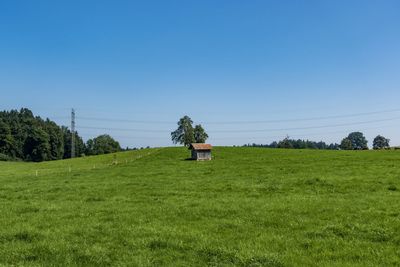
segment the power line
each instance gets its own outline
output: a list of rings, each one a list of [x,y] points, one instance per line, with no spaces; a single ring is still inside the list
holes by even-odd
[[[346,130],[343,130],[339,131],[334,131],[315,133],[300,133],[291,134],[288,136],[293,137],[316,136],[323,136],[325,135],[347,133],[352,132],[347,130]],[[217,140],[234,139],[244,139],[242,138],[249,139],[268,139],[279,138],[283,138],[283,136],[281,135],[277,135],[275,136],[266,136],[250,137],[246,136],[232,137],[220,137],[215,138],[213,137],[211,138]],[[379,129],[376,127],[370,127],[366,128],[353,130],[356,131],[377,130]],[[393,125],[388,125],[384,126],[380,126],[379,128],[389,128],[396,127]]]
[[[208,124],[210,125],[215,124],[221,125],[226,124],[224,125],[231,124],[261,124],[276,123],[289,122],[310,121],[345,118],[359,117],[363,116],[383,114],[388,113],[399,112],[400,109],[391,109],[389,110],[385,110],[369,112],[358,113],[338,115],[327,116],[313,117],[304,118],[282,119],[265,120],[247,121],[201,121],[202,124]],[[119,119],[106,118],[92,117],[80,117],[80,116],[76,118],[80,120],[93,121],[116,122],[129,123],[152,124],[176,124],[176,122],[170,121],[157,121],[141,120]]]
[[[264,129],[258,130],[259,129],[247,130],[221,130],[207,131],[210,133],[242,133],[263,132],[286,131],[300,130],[319,129],[337,127],[347,126],[360,125],[380,122],[389,121],[399,120],[400,117],[394,117],[394,118],[375,120],[356,122],[336,124],[327,125],[313,126],[303,127],[281,128]],[[113,128],[93,127],[89,127],[83,126],[79,129],[92,129],[99,130],[116,131],[139,132],[167,133],[170,131],[164,130],[137,129],[121,128]]]
[[[209,122],[206,124],[260,124],[290,122],[308,121],[321,120],[332,119],[347,118],[365,116],[370,115],[374,115],[386,113],[396,112],[400,111],[400,109],[394,109],[392,110],[379,111],[371,112],[360,113],[341,115],[326,116],[316,117],[305,118],[289,119],[279,119],[271,120],[249,121],[238,121],[222,122],[224,121],[218,122]]]
[[[59,119],[63,119],[67,120],[68,119],[69,121],[70,117],[66,116],[52,116],[50,117],[49,118],[49,119],[54,120]]]
[[[78,128],[82,129],[86,129],[103,130],[109,130],[122,131],[139,132],[147,132],[162,133],[166,133],[169,131],[159,130],[152,130],[140,129],[136,129],[118,128],[112,128],[94,127],[89,127],[83,126]]]
[[[95,121],[114,122],[133,123],[153,124],[176,124],[176,122],[168,121],[150,121],[138,120],[120,119],[101,118],[91,117],[76,117],[80,120]]]
[[[283,135],[277,135],[273,136],[255,136],[251,137],[247,136],[225,137],[210,137],[210,139],[217,140],[238,139],[264,139],[283,138]],[[298,133],[290,134],[290,137],[302,137],[306,135],[307,136],[317,136],[321,135],[322,136],[332,134],[344,133],[348,133],[350,131],[344,130],[340,130],[342,131],[334,131],[315,133]],[[133,139],[164,139],[167,137],[163,136],[140,136],[114,135],[112,136],[116,138]],[[358,131],[374,130],[378,130],[378,128],[376,127],[367,127],[369,128],[355,129]],[[386,128],[391,128],[396,126],[392,125],[387,125],[385,126],[380,126],[379,129]],[[85,135],[90,135],[87,133],[82,133]]]
[[[230,136],[220,137],[210,137],[211,139],[216,140],[236,139],[240,138],[251,139],[265,139],[280,138],[283,136],[281,135],[276,135],[274,136],[238,136],[234,137]],[[347,130],[342,130],[338,131],[334,131],[314,133],[295,133],[289,135],[292,137],[313,136],[333,134],[341,133],[345,133],[350,132]],[[118,135],[114,135],[112,136],[116,138],[139,139],[165,139],[166,137],[165,135],[161,136],[138,136]],[[373,130],[377,130],[385,128],[389,128],[398,127],[395,125],[382,125],[384,126],[375,127],[371,127],[359,129],[353,129],[359,131]],[[82,132],[81,130],[80,134],[83,135],[92,135],[92,133]],[[15,136],[21,136],[18,134],[13,134],[13,133],[10,135]],[[81,128],[86,128],[84,127],[78,127]],[[100,128],[103,129],[105,128]]]
[[[263,132],[284,131],[300,130],[317,129],[347,126],[358,125],[373,123],[387,121],[399,120],[400,118],[400,117],[393,117],[395,118],[386,119],[374,120],[358,122],[346,123],[338,124],[326,125],[318,126],[302,127],[286,128],[272,129],[252,130],[225,130],[211,131],[209,132],[218,133],[229,133],[233,132],[237,133],[258,132]]]

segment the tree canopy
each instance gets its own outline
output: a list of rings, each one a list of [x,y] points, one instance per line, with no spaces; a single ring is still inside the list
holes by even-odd
[[[293,144],[292,143],[289,139],[288,137],[278,142],[277,148],[282,148],[289,149],[293,148]]]
[[[341,141],[340,148],[340,149],[345,150],[353,150],[353,146],[351,141],[350,139],[346,137],[347,138],[345,138]]]
[[[203,127],[200,125],[196,125],[194,128],[192,119],[188,116],[187,115],[183,117],[178,121],[178,127],[175,131],[171,132],[171,138],[174,144],[183,144],[184,146],[188,146],[192,143],[203,143],[208,139],[208,135],[205,131]]]
[[[29,109],[23,108],[19,110],[4,111],[0,112],[0,153],[6,156],[2,158],[26,160],[27,161],[33,161],[56,160],[70,157],[70,154],[65,153],[66,147],[71,144],[66,142],[63,128],[59,126],[54,122],[48,119],[44,120],[39,117],[35,117]]]
[[[194,139],[196,143],[205,143],[208,138],[208,134],[205,131],[203,127],[199,124],[194,127]]]
[[[71,157],[71,143],[72,133],[66,126],[59,126],[54,122],[48,119],[44,120],[36,115],[36,118],[29,109],[24,108],[19,110],[4,111],[0,112],[0,160],[20,160],[40,162],[40,161],[64,159]],[[119,144],[109,136],[102,136],[93,139],[95,144],[94,149],[89,151],[94,154],[109,153],[121,150]],[[78,157],[83,155],[88,151],[84,142],[77,132],[75,132],[75,150]]]
[[[107,154],[116,152],[121,151],[121,149],[120,144],[109,135],[105,134],[97,137],[93,139],[89,139],[86,144],[86,154],[89,155],[94,155]]]
[[[373,143],[373,149],[376,149],[374,150],[389,148],[389,144],[390,140],[380,135],[378,135],[378,136],[374,138]]]
[[[351,141],[352,147],[355,150],[364,150],[368,149],[367,143],[368,143],[363,133],[359,132],[353,132],[349,134],[347,138]]]
[[[317,142],[308,140],[295,139],[291,139],[288,137],[278,142],[274,141],[269,144],[247,144],[243,146],[248,147],[257,147],[274,148],[307,149],[322,149],[337,150],[339,149],[339,145],[335,143],[329,144],[326,143],[322,141]]]

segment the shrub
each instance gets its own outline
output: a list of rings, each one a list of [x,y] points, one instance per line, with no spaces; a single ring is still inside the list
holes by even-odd
[[[0,153],[0,161],[11,161],[15,160],[15,159],[7,155]]]

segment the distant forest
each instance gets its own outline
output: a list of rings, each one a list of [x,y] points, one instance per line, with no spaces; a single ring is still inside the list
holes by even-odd
[[[44,120],[38,116],[34,116],[29,109],[23,108],[19,110],[4,111],[0,112],[0,160],[19,160],[39,162],[41,161],[65,159],[71,157],[71,143],[72,133],[67,127],[58,125],[54,122],[48,119]],[[107,135],[103,135],[90,140],[85,144],[77,132],[75,134],[75,150],[77,156],[102,154],[115,152],[121,150],[120,144]]]
[[[322,141],[318,142],[317,142],[306,140],[296,139],[298,140],[286,138],[278,142],[276,141],[275,141],[269,144],[245,144],[244,147],[256,147],[275,148],[279,148],[300,149],[321,149],[334,150],[338,150],[340,149],[340,145],[336,143],[328,144]]]

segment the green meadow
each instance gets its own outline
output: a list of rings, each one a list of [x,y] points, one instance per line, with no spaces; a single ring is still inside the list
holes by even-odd
[[[146,149],[109,155],[40,163],[0,162],[0,265],[5,266],[400,266],[400,151],[330,151],[216,147],[213,152],[213,161],[199,162],[185,160],[190,152],[183,148]]]

